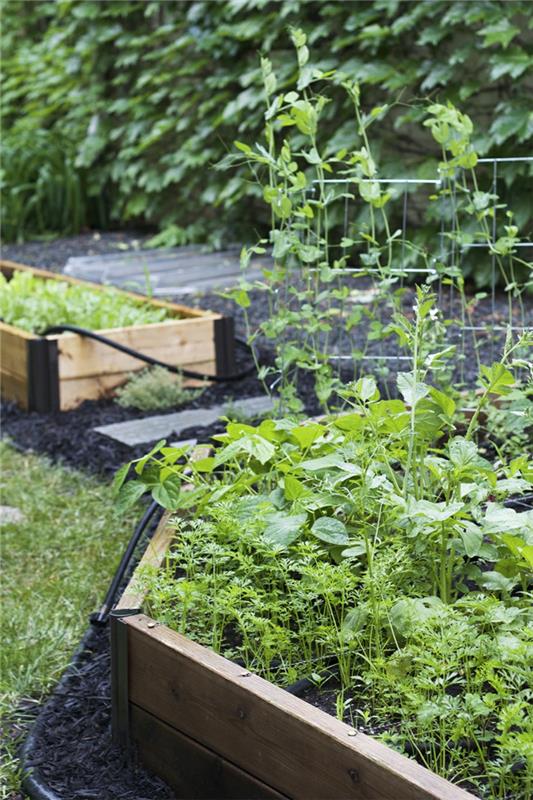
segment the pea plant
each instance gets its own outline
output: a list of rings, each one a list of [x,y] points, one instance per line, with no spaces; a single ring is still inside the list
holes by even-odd
[[[469,117],[450,104],[433,103],[427,106],[425,124],[441,151],[436,192],[428,199],[441,223],[440,242],[433,252],[408,238],[405,227],[393,229],[397,214],[388,210],[394,198],[394,187],[381,178],[371,141],[371,126],[378,127],[395,102],[364,110],[359,83],[345,74],[312,68],[305,35],[299,30],[291,31],[298,64],[296,87],[280,89],[270,59],[261,59],[266,106],[263,144],[235,143],[240,155],[230,156],[224,164],[248,164],[270,210],[271,234],[242,252],[243,283],[229,295],[245,310],[249,340],[254,346],[262,336],[275,344],[275,361],[271,367],[257,367],[268,391],[278,389],[282,411],[299,412],[303,407],[297,391],[298,377],[304,371],[313,375],[316,397],[326,412],[336,401],[343,382],[342,364],[357,364],[372,350],[382,378],[390,374],[383,357],[383,343],[394,331],[382,315],[405,314],[403,280],[408,277],[407,267],[417,262],[429,285],[438,284],[439,296],[447,286],[459,299],[459,312],[453,322],[461,328],[461,352],[456,352],[461,383],[465,383],[465,325],[473,330],[473,351],[480,367],[479,342],[472,319],[472,305],[465,292],[465,253],[472,259],[475,247],[483,246],[503,281],[508,299],[508,324],[513,327],[513,309],[518,306],[523,329],[526,325],[523,297],[532,265],[518,257],[519,231],[511,213],[494,193],[480,190],[475,170],[479,158],[472,143],[473,125]],[[339,150],[321,135],[321,120],[329,101],[341,91],[349,98],[353,111],[353,140]],[[263,253],[270,248],[275,262],[262,282],[246,282],[246,270],[253,255]],[[252,288],[264,294],[269,318],[253,328],[247,313]],[[349,302],[358,278],[371,284],[371,303],[353,307]],[[452,319],[444,319],[442,307],[433,311],[441,320],[433,330],[443,348]],[[356,203],[359,209],[356,223],[349,223],[348,210]],[[496,213],[507,223],[497,236]],[[365,336],[354,344],[363,324]],[[434,378],[443,381],[443,373]]]

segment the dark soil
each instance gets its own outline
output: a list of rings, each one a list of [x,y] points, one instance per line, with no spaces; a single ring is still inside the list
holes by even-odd
[[[45,454],[65,464],[109,477],[125,462],[146,453],[146,444],[130,447],[95,431],[94,427],[175,411],[140,411],[120,407],[111,400],[97,402],[88,400],[72,411],[42,414],[35,412],[29,413],[20,409],[14,403],[3,403],[1,407],[2,425],[2,435],[7,438],[18,448]],[[234,384],[214,384],[182,408],[205,408],[234,399],[260,395],[264,391],[256,378],[252,376]],[[210,429],[206,427],[204,435],[209,437]],[[183,439],[188,437],[180,433],[179,438]]]
[[[138,249],[145,246],[151,235],[136,231],[120,232],[87,232],[74,236],[57,239],[33,241],[20,244],[2,244],[1,248],[2,258],[23,264],[55,271],[61,271],[70,257],[82,257],[96,255],[102,255],[118,252]]]
[[[40,774],[42,781],[60,797],[69,800],[166,800],[174,797],[172,791],[158,778],[150,774],[133,761],[128,761],[123,751],[112,743],[111,734],[110,654],[108,629],[94,628],[88,632],[78,668],[56,691],[40,713],[39,728],[32,753],[31,764]]]

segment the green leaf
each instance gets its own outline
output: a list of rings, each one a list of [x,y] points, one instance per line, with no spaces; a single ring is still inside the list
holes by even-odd
[[[419,401],[429,393],[429,387],[424,383],[416,381],[415,376],[411,373],[398,373],[397,378],[397,383],[398,389],[405,402],[410,406],[414,408]]]
[[[318,458],[305,460],[296,465],[301,469],[311,472],[316,472],[336,468],[354,475],[358,475],[361,474],[361,470],[357,465],[348,463],[339,454],[331,454]]]
[[[515,383],[515,379],[512,373],[504,367],[504,365],[498,362],[494,362],[490,368],[482,364],[480,380],[483,386],[490,391],[491,394],[502,395],[508,395]]]
[[[450,397],[434,387],[430,387],[429,391],[430,395],[446,416],[452,417],[454,415],[456,408],[456,402]]]
[[[483,541],[483,532],[474,525],[470,525],[459,533],[466,554],[469,558],[473,558],[479,555]]]
[[[263,535],[265,541],[272,545],[279,545],[287,547],[297,539],[301,531],[307,520],[307,514],[304,513],[292,515],[287,514],[283,512],[273,512],[265,515],[266,526]]]
[[[181,484],[179,480],[173,480],[169,478],[165,481],[152,489],[152,498],[164,508],[168,510],[174,510],[179,507],[181,495]]]
[[[123,512],[135,505],[144,493],[148,491],[148,486],[140,480],[132,480],[122,486],[118,494],[117,501],[117,508],[119,512]]]
[[[295,439],[299,445],[300,449],[304,450],[308,448],[326,432],[326,428],[318,423],[307,423],[309,424],[299,426],[291,431],[291,438]]]
[[[417,501],[410,498],[407,507],[408,517],[416,516],[434,522],[442,522],[453,516],[459,511],[464,508],[464,503],[457,502],[453,503],[439,502],[433,502],[422,499]]]
[[[291,475],[285,475],[284,480],[284,489],[285,497],[290,501],[298,500],[306,491],[305,485],[295,477]]]
[[[367,550],[364,540],[356,545],[351,545],[347,548],[342,551],[341,555],[345,558],[349,558],[358,557],[366,554]]]
[[[340,520],[333,517],[325,516],[317,519],[313,524],[310,531],[319,539],[327,543],[337,545],[349,544],[349,537],[344,523]]]
[[[118,469],[115,475],[113,480],[112,489],[116,495],[121,488],[125,481],[129,471],[132,462],[128,462]]]

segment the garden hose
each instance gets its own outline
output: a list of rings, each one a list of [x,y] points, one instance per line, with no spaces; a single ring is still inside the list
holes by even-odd
[[[124,552],[118,567],[112,579],[104,600],[99,610],[90,616],[90,622],[96,626],[105,626],[108,621],[109,615],[114,605],[115,599],[136,548],[143,534],[158,512],[162,513],[163,509],[156,501],[152,501],[136,526],[132,535]]]
[[[212,381],[218,383],[235,382],[251,375],[256,371],[255,363],[246,369],[230,375],[218,375],[202,373],[172,365],[153,357],[139,352],[129,347],[91,330],[74,325],[65,324],[48,327],[40,336],[45,336],[69,332],[94,340],[153,366],[160,366],[175,374],[180,374],[188,378]],[[234,342],[249,353],[251,349],[247,342],[235,336]]]

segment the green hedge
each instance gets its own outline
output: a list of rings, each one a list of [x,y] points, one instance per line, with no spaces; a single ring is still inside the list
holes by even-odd
[[[262,127],[263,103],[258,52],[269,53],[282,87],[294,80],[296,64],[286,27],[296,25],[307,31],[314,67],[342,69],[362,82],[368,107],[397,100],[390,113],[373,130],[387,175],[433,172],[438,155],[428,133],[419,127],[424,99],[449,98],[471,116],[479,129],[476,144],[481,155],[533,154],[531,6],[529,0],[502,3],[492,0],[413,2],[378,0],[367,2],[230,0],[218,2],[146,2],[138,0],[59,0],[53,3],[12,0],[4,6],[4,70],[3,123],[5,152],[18,154],[4,159],[4,239],[19,239],[40,233],[74,231],[81,225],[150,224],[166,232],[159,241],[169,243],[253,239],[267,221],[264,206],[244,167],[229,173],[213,168],[238,139],[252,143]],[[354,134],[350,111],[340,94],[327,108],[330,144],[338,146]],[[526,222],[528,165],[510,166],[504,172],[519,224]],[[62,142],[63,160],[57,155],[57,139]],[[55,174],[53,192],[46,176]]]

